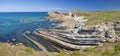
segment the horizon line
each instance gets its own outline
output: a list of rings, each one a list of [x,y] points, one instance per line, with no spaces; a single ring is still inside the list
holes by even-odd
[[[66,12],[75,11],[88,12],[94,12],[107,11],[119,11],[120,13],[120,10],[104,10],[92,11],[88,11],[76,10],[71,10],[69,11],[52,11],[55,12]],[[48,11],[0,11],[1,12],[50,12]]]

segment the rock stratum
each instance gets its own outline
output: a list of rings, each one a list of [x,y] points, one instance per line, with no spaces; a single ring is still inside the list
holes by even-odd
[[[73,12],[65,13],[60,13],[48,12],[48,19],[51,20],[60,21],[60,24],[56,27],[63,27],[69,29],[75,33],[75,32],[78,33],[78,32],[82,33],[81,28],[84,32],[85,29],[90,30],[98,30],[99,33],[94,32],[94,33],[90,35],[100,35],[103,42],[107,42],[105,41],[110,42],[114,42],[118,40],[120,38],[116,35],[114,27],[115,28],[114,24],[115,26],[115,23],[113,22],[107,22],[106,24],[106,22],[95,25],[91,27],[92,26],[86,27],[84,29],[84,26],[87,20],[84,16],[76,16],[76,14],[71,13]],[[78,31],[76,31],[76,29],[74,28],[78,27]]]

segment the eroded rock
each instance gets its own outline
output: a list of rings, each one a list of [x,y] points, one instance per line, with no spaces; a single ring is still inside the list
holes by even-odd
[[[100,32],[99,36],[100,34],[101,36],[101,38],[103,42],[107,41],[108,42],[113,42],[117,41],[117,35],[115,33],[114,26],[113,26],[109,23],[103,23],[101,24],[96,26]]]

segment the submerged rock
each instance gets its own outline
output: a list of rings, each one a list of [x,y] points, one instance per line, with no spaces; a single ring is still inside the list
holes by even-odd
[[[19,21],[22,21],[20,22],[26,23],[31,21],[24,19],[23,19]]]

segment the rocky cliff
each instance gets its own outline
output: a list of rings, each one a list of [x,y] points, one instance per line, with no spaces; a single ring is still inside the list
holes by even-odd
[[[48,18],[47,16],[48,20],[53,21],[60,21],[60,24],[56,27],[63,27],[70,28],[74,28],[75,24],[74,20],[72,18],[71,20],[69,16],[66,12],[66,14],[64,13],[60,13],[48,12]]]

